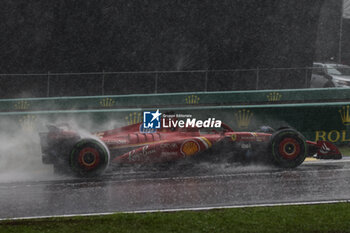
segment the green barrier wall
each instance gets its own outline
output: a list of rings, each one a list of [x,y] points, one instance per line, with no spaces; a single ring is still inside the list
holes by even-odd
[[[340,144],[347,144],[350,140],[350,133],[349,129],[350,121],[350,102],[339,102],[335,103],[319,103],[297,104],[280,104],[258,105],[230,106],[190,106],[166,108],[160,108],[161,113],[172,111],[176,113],[191,114],[196,118],[205,120],[209,117],[214,117],[228,124],[236,131],[253,131],[262,125],[268,125],[274,128],[286,126],[290,126],[295,128],[304,134],[308,139],[313,140],[321,139],[326,140]],[[144,110],[156,110],[153,108],[149,109],[143,108],[125,108],[121,109],[78,110],[46,111],[6,112],[0,113],[0,120],[3,124],[14,125],[13,130],[45,131],[45,123],[72,121],[76,123],[82,128],[89,130],[104,130],[109,129],[115,126],[122,126],[142,121],[142,114]]]
[[[135,95],[104,96],[84,97],[39,98],[0,100],[0,112],[50,110],[88,109],[104,109],[148,107],[152,108],[167,107],[174,107],[198,105],[204,106],[233,105],[271,104],[286,103],[306,103],[350,101],[350,88],[330,88],[328,89],[310,89],[288,90],[239,91],[221,92],[203,92],[183,93],[161,94]]]

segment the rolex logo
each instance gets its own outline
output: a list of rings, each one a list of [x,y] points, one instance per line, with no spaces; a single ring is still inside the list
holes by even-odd
[[[100,105],[104,107],[111,107],[115,105],[115,100],[110,98],[105,98],[100,101]]]
[[[19,102],[15,103],[14,108],[17,110],[25,110],[29,109],[30,105],[26,100],[20,100],[22,101],[17,101]]]
[[[37,118],[35,115],[26,115],[19,118],[19,123],[22,129],[27,130],[33,130],[35,125],[35,122]]]
[[[142,114],[139,112],[135,112],[131,113],[127,116],[126,115],[125,119],[128,125],[130,125],[142,122]]]
[[[347,106],[343,106],[342,109],[339,110],[340,115],[342,120],[342,123],[345,125],[350,125],[350,119],[349,110],[350,106],[348,104]]]
[[[236,122],[239,128],[247,128],[249,126],[251,119],[253,115],[253,114],[250,110],[242,109],[244,110],[240,110],[234,114]]]
[[[186,97],[185,100],[186,104],[198,104],[200,99],[198,96],[194,95],[190,95]]]
[[[268,100],[274,102],[272,101],[277,101],[281,100],[282,96],[280,93],[274,92],[272,92],[268,94],[267,97]]]

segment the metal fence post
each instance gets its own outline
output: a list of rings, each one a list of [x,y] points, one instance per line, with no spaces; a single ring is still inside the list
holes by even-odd
[[[48,70],[47,77],[47,97],[51,96],[50,95],[50,73]]]
[[[207,92],[208,84],[208,70],[206,70],[205,73],[205,86],[204,91]]]
[[[256,73],[256,90],[258,90],[259,84],[259,69],[257,66]]]
[[[154,93],[156,94],[157,93],[158,85],[158,71],[156,71],[155,80],[155,88]]]
[[[103,69],[102,72],[102,76],[101,91],[102,95],[104,95],[104,89],[105,77],[105,73]]]

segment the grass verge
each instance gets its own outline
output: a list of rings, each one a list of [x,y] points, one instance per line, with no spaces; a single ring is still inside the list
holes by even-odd
[[[350,232],[350,203],[339,203],[335,204],[310,205],[292,206],[262,207],[229,209],[224,209],[205,211],[188,211],[161,213],[131,214],[117,214],[105,216],[82,217],[53,218],[30,220],[10,220],[0,222],[0,232],[82,232],[86,233],[91,232],[101,233],[116,232],[159,232],[163,233],[170,232],[245,232],[295,232],[299,233],[306,232]]]
[[[350,156],[350,147],[348,146],[342,146],[344,147],[339,147],[340,152],[345,156]]]

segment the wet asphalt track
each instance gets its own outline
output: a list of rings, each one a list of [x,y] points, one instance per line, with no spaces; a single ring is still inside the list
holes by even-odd
[[[4,182],[0,183],[0,218],[7,218],[41,216],[81,214],[114,212],[123,211],[156,210],[186,208],[217,207],[225,206],[309,202],[335,200],[350,200],[350,158],[342,161],[335,161],[307,162],[296,169],[287,171],[259,165],[251,165],[247,166],[235,165],[230,166],[221,164],[212,165],[204,164],[178,170],[155,171],[146,169],[134,171],[125,168],[122,172],[105,175],[98,179],[87,180],[58,177],[52,180]]]

